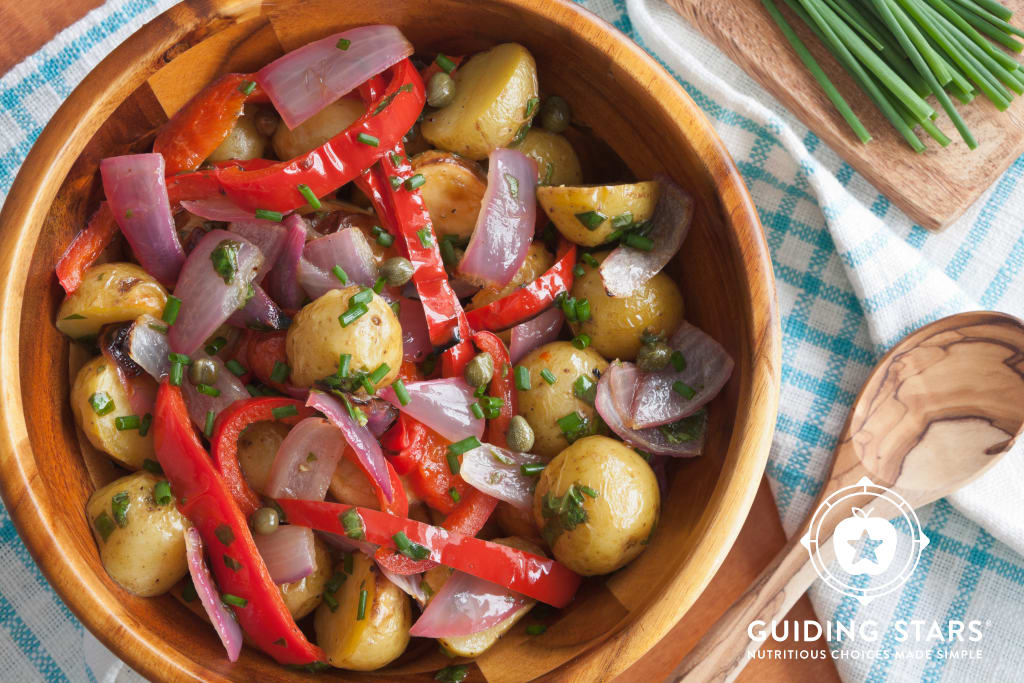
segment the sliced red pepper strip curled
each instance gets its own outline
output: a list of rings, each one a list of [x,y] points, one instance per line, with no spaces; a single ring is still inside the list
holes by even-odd
[[[222,477],[218,474],[210,457],[200,443],[191,424],[180,389],[163,380],[155,404],[153,429],[155,453],[177,499],[179,509],[198,530],[208,554],[210,566],[221,594],[230,594],[245,601],[244,606],[231,606],[248,640],[281,664],[306,665],[325,662],[324,652],[308,641],[291,616],[254,543],[245,518]]]
[[[482,331],[476,333],[473,338],[475,345],[483,352],[490,353],[494,366],[494,373],[490,386],[490,395],[501,398],[503,402],[498,417],[488,420],[486,442],[503,448],[507,447],[506,437],[511,419],[518,411],[518,393],[515,387],[509,353],[501,339],[491,332]]]
[[[244,103],[253,96],[256,85],[249,74],[229,73],[222,76],[195,95],[160,128],[154,141],[153,151],[164,156],[167,176],[171,176],[179,172],[196,170],[202,163],[228,136],[238,118],[242,115]],[[253,90],[246,92],[248,83],[252,83]]]
[[[278,421],[292,426],[302,419],[313,416],[315,412],[301,401],[288,398],[262,397],[236,401],[221,412],[217,417],[211,439],[211,450],[214,464],[244,517],[247,518],[262,505],[260,497],[247,482],[241,470],[238,457],[238,441],[241,434],[251,424],[262,421]],[[281,414],[292,412],[292,408],[296,409],[293,415]]]
[[[84,271],[90,267],[118,233],[119,229],[113,215],[106,202],[102,202],[91,218],[86,228],[76,235],[56,266],[56,273],[60,283],[68,295],[72,294],[81,284]]]
[[[571,288],[574,280],[573,271],[576,261],[576,245],[563,239],[559,244],[556,261],[551,268],[531,283],[486,306],[468,311],[467,316],[470,326],[475,330],[485,330],[498,331],[503,330],[533,317],[551,305],[558,294]]]
[[[378,511],[343,504],[287,499],[277,500],[290,523],[340,535],[347,534],[342,519],[347,513],[351,528],[356,519],[350,511],[357,513],[366,541],[395,549],[393,536],[401,532],[411,541],[424,547],[429,553],[429,560],[495,583],[561,609],[569,604],[581,581],[579,576],[557,561],[413,520],[400,518]]]
[[[210,169],[178,174],[167,178],[167,184],[170,203],[173,211],[179,210],[182,201],[189,200],[200,200],[218,197],[223,194],[217,174],[218,169],[230,167],[235,167],[245,170],[259,170],[278,163],[270,160],[262,159],[253,159],[249,160],[236,160],[225,162],[217,162],[214,169]]]
[[[396,144],[415,122],[425,103],[424,86],[419,74],[407,58],[392,67],[390,83],[377,99],[369,103],[366,113],[353,124],[320,147],[296,158],[257,170],[245,171],[234,168],[219,169],[216,174],[226,195],[242,209],[251,210],[261,209],[287,212],[305,205],[308,201],[298,189],[299,184],[307,185],[315,196],[322,197],[354,179]],[[375,139],[376,144],[359,141]]]

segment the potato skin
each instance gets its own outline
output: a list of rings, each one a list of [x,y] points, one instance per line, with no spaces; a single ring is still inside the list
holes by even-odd
[[[314,571],[306,577],[297,581],[280,585],[279,588],[285,603],[294,619],[298,620],[312,612],[321,602],[324,589],[333,572],[330,554],[325,544],[319,537],[314,536]]]
[[[570,323],[574,334],[585,333],[591,337],[591,346],[606,358],[634,361],[642,344],[641,335],[648,329],[656,334],[671,335],[681,323],[684,313],[684,304],[681,292],[670,276],[663,272],[659,273],[628,297],[611,297],[607,295],[598,268],[584,266],[585,274],[575,279],[571,292],[573,297],[586,299],[590,302],[591,318],[583,323]],[[607,256],[607,252],[594,255],[601,262]]]
[[[106,263],[95,265],[86,270],[79,288],[65,299],[58,312],[56,326],[63,333],[73,339],[95,337],[102,326],[110,323],[133,321],[144,313],[160,317],[166,304],[167,292],[154,278],[138,265],[127,263]]]
[[[556,558],[572,570],[584,576],[605,574],[622,567],[642,552],[659,516],[660,496],[655,475],[644,459],[619,441],[603,436],[590,436],[579,440],[561,452],[543,471],[535,492],[533,509],[535,521],[541,526]],[[596,499],[584,492],[582,506],[586,514],[586,520],[567,530],[557,517],[544,517],[547,496],[562,497],[573,484],[589,487],[598,494]]]
[[[72,410],[76,423],[93,446],[107,454],[122,466],[134,470],[141,468],[144,460],[155,459],[152,430],[140,437],[138,429],[118,431],[114,420],[120,416],[134,415],[130,401],[119,380],[114,364],[101,355],[82,366],[73,383],[70,397]],[[114,410],[104,415],[97,415],[88,400],[96,392],[105,392],[114,403]]]
[[[500,299],[524,285],[530,283],[549,269],[554,264],[554,257],[545,247],[542,243],[534,241],[529,247],[525,261],[519,270],[510,282],[502,288],[486,287],[478,291],[471,299],[469,309],[480,308]]]
[[[257,130],[252,108],[246,108],[245,113],[238,119],[227,137],[206,160],[210,162],[219,162],[233,160],[249,160],[263,157],[268,139]]]
[[[574,411],[588,419],[593,419],[594,407],[574,395],[574,383],[580,375],[587,375],[596,381],[609,365],[593,348],[577,349],[569,342],[556,341],[535,349],[519,362],[530,374],[531,389],[518,391],[519,412],[528,422],[535,432],[535,441],[533,453],[547,459],[553,458],[569,444],[556,421]],[[547,368],[556,378],[555,384],[549,385],[540,375]]]
[[[239,436],[237,444],[238,459],[245,479],[258,494],[263,492],[274,460],[281,443],[290,430],[288,425],[274,421],[260,421],[247,426]]]
[[[397,378],[403,355],[403,344],[400,323],[389,305],[378,295],[373,293],[366,313],[346,327],[340,326],[339,317],[348,310],[350,299],[365,288],[355,285],[339,290],[332,290],[304,307],[295,317],[286,335],[286,352],[291,370],[291,382],[297,386],[310,387],[314,382],[337,372],[341,354],[351,354],[351,372],[371,372],[386,362],[390,369],[377,387],[382,388],[389,385]]]
[[[526,48],[516,43],[505,43],[473,56],[455,72],[456,95],[448,106],[427,114],[421,125],[421,131],[424,138],[436,147],[476,160],[485,159],[492,149],[509,145],[526,119],[527,101],[538,96],[538,81],[534,59]]]
[[[580,246],[595,247],[604,244],[615,229],[612,225],[612,219],[627,212],[631,213],[634,222],[641,222],[651,218],[660,195],[660,186],[654,180],[631,184],[590,186],[554,186],[554,183],[537,189],[538,202],[563,236]],[[608,218],[593,230],[587,229],[575,215],[595,210]]]
[[[282,121],[277,127],[271,141],[272,146],[279,159],[286,160],[299,156],[319,147],[340,132],[347,128],[365,113],[365,104],[357,97],[344,97],[332,103],[293,129],[289,129]]]
[[[450,153],[428,150],[411,159],[413,170],[423,175],[425,182],[420,191],[436,232],[441,236],[450,235],[468,239],[473,232],[486,188],[486,175],[477,163]]]
[[[187,522],[178,510],[174,501],[166,505],[157,505],[153,497],[153,488],[160,479],[144,470],[121,478],[94,492],[86,506],[86,514],[99,548],[102,564],[112,579],[126,590],[139,596],[148,597],[165,593],[188,572],[184,539],[184,532]],[[129,499],[126,524],[123,528],[116,525],[104,542],[94,521],[104,512],[112,521],[111,500],[119,492],[127,492]]]
[[[384,577],[374,563],[362,553],[354,553],[353,569],[335,595],[339,607],[333,612],[326,602],[316,609],[314,624],[318,645],[324,650],[329,664],[336,667],[359,671],[368,671],[381,668],[400,656],[408,645],[411,622],[411,609],[407,595]],[[364,620],[357,620],[357,608],[361,586],[368,591]],[[344,571],[340,562],[334,571]]]
[[[516,149],[536,161],[538,168],[538,180],[543,185],[579,185],[583,179],[580,161],[569,141],[563,136],[533,126]]]

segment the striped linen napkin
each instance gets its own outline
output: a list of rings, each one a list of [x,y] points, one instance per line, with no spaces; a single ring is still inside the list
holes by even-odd
[[[781,410],[768,471],[784,525],[791,532],[809,512],[851,402],[876,359],[903,334],[931,320],[956,311],[985,308],[1024,314],[1024,238],[1017,224],[1024,215],[1024,187],[1018,188],[1024,161],[1018,161],[958,224],[939,236],[915,226],[785,110],[659,0],[589,0],[582,3],[642,45],[674,73],[711,120],[733,154],[762,215],[778,282],[784,336]],[[1024,638],[1018,626],[1024,618],[1024,517],[1018,508],[1024,497],[1024,464],[1018,452],[965,492],[920,511],[926,534],[932,539],[914,576],[901,590],[865,606],[818,586],[811,594],[820,618],[847,625],[872,620],[881,625],[877,644],[831,640],[842,677],[851,681],[1023,680]],[[130,681],[138,679],[82,628],[41,576],[4,511],[0,512],[0,654],[6,680]],[[62,100],[101,59],[142,24],[173,4],[173,0],[114,0],[93,11],[0,79],[0,195],[5,196],[26,153]],[[943,643],[901,643],[890,623],[914,619],[939,622],[981,620],[984,631],[981,660],[954,660],[940,657]],[[902,658],[924,648],[924,658]]]

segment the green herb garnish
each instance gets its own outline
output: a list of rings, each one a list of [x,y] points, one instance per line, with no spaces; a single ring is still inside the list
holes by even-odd
[[[222,240],[209,255],[212,262],[215,272],[224,280],[225,284],[231,284],[237,274],[238,268],[238,253],[240,246],[239,242],[231,240]]]

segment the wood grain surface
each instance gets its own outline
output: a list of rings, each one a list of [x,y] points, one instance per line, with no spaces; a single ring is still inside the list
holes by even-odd
[[[865,145],[857,139],[801,62],[758,0],[667,0],[670,5],[774,96],[888,198],[922,226],[934,230],[942,229],[964,213],[1024,151],[1024,98],[1017,98],[1006,112],[1000,112],[983,96],[966,105],[956,102],[958,109],[980,144],[973,152],[967,148],[938,104],[938,125],[954,142],[944,149],[924,134],[928,150],[920,155],[911,149],[800,20],[779,1],[783,13],[875,138]],[[1003,0],[1003,4],[1015,11],[1024,10],[1024,0]]]
[[[684,465],[675,478],[664,541],[654,540],[645,561],[582,596],[573,616],[541,639],[509,634],[506,656],[497,650],[473,674],[496,680],[569,661],[558,671],[591,680],[660,678],[670,671],[710,621],[724,609],[784,541],[771,495],[762,483],[741,538],[716,574],[756,492],[773,425],[778,386],[779,331],[769,262],[753,206],[731,161],[705,120],[679,88],[642,53],[575,8],[563,5],[539,11],[528,3],[508,0],[473,9],[451,2],[425,7],[366,2],[351,16],[333,18],[338,25],[379,21],[385,4],[387,20],[400,24],[420,47],[440,46],[457,53],[511,38],[527,43],[540,62],[542,82],[565,96],[640,176],[665,168],[695,192],[704,211],[690,238],[701,258],[687,258],[681,265],[695,284],[687,292],[689,316],[721,339],[738,360],[737,374],[716,407],[717,436],[709,444],[709,456]],[[0,322],[0,360],[8,379],[1,388],[4,430],[0,459],[4,500],[45,574],[79,617],[118,654],[155,679],[292,680],[295,676],[249,651],[236,667],[227,667],[212,632],[195,628],[194,618],[172,599],[135,599],[112,584],[100,567],[81,507],[97,481],[110,477],[109,462],[83,449],[84,461],[65,399],[68,385],[66,345],[49,325],[61,297],[51,271],[57,255],[95,206],[100,191],[95,172],[100,157],[147,148],[154,129],[213,74],[263,63],[285,49],[335,29],[328,2],[270,2],[194,0],[156,19],[108,58],[69,99],[33,150],[0,218],[0,262],[8,270]],[[763,662],[751,671],[762,680],[836,680],[833,668],[812,663]],[[41,20],[0,46],[0,57],[15,64],[63,27]],[[394,669],[428,674],[447,662],[420,647]],[[91,7],[92,0],[66,0],[60,16],[72,22]],[[624,93],[637,104],[627,117],[605,104]],[[808,602],[796,607],[805,618],[814,618]],[[33,405],[34,422],[24,420],[25,405]],[[649,657],[635,661],[665,636]],[[701,297],[703,288],[714,288],[715,297]],[[714,575],[715,586],[701,594]]]
[[[104,0],[62,0],[58,2],[46,3],[45,8],[41,4],[14,0],[3,0],[0,4],[0,24],[3,40],[0,40],[0,74],[5,73],[25,58],[35,52],[59,32],[79,19],[92,9],[101,5]]]

